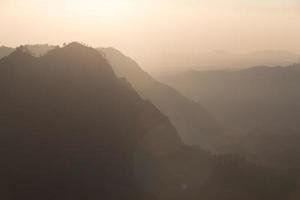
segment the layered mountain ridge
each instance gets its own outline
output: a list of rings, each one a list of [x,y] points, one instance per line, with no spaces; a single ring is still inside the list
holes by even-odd
[[[164,78],[164,81],[195,101],[201,101],[204,107],[214,114],[225,126],[229,127],[236,136],[240,137],[240,143],[253,153],[259,162],[281,168],[298,171],[300,166],[298,153],[299,147],[300,97],[299,87],[300,81],[300,64],[294,64],[283,67],[273,67],[259,66],[241,70],[228,70],[200,72],[201,71],[192,71]]]
[[[0,129],[1,133],[1,148],[5,150],[1,155],[4,164],[1,168],[2,175],[8,179],[1,180],[6,199],[80,199],[84,198],[95,199],[104,198],[109,199],[134,198],[138,189],[134,182],[134,152],[144,151],[157,156],[172,154],[182,145],[175,129],[163,115],[153,106],[149,103],[140,99],[134,90],[126,82],[118,80],[107,61],[100,56],[97,51],[83,46],[77,43],[73,43],[63,48],[54,49],[44,56],[37,58],[31,56],[18,49],[9,56],[0,61],[0,92],[2,97],[0,101],[1,117]]]
[[[219,151],[221,147],[225,146],[230,144],[230,140],[224,133],[224,131],[220,125],[214,117],[198,103],[192,101],[182,95],[174,89],[156,80],[143,70],[135,61],[113,48],[99,48],[98,50],[107,58],[117,76],[126,78],[143,98],[149,100],[163,113],[167,116],[176,128],[185,143],[193,145],[199,145],[204,148],[214,151]]]
[[[167,116],[173,125],[174,125],[183,141],[187,144],[194,145],[199,145],[203,148],[219,153],[223,151],[224,147],[231,145],[231,139],[226,135],[225,135],[222,127],[212,114],[203,108],[201,104],[190,100],[182,95],[174,89],[156,80],[146,72],[132,59],[126,56],[116,49],[112,48],[98,48],[99,53],[107,59],[113,70],[118,77],[125,78],[139,94],[144,99],[148,100],[158,108],[163,114]],[[27,50],[32,54],[36,56],[42,55],[56,47],[49,45],[26,45],[22,47]]]
[[[76,43],[72,43],[62,48],[56,48],[41,57],[33,57],[20,47],[15,52],[0,60],[0,107],[1,113],[0,120],[1,172],[0,189],[1,200],[42,199],[65,200],[96,199],[176,200],[185,199],[194,200],[199,199],[210,200],[227,199],[264,200],[268,199],[283,200],[294,191],[293,181],[286,176],[271,170],[259,167],[235,156],[214,156],[198,147],[187,146],[182,143],[175,128],[159,110],[148,101],[141,99],[127,81],[116,76],[108,62],[95,50]]]

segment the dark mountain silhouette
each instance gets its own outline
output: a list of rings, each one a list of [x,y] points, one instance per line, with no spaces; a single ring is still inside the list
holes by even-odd
[[[178,92],[172,88],[156,80],[140,68],[140,67],[135,61],[113,48],[99,48],[98,50],[107,58],[114,70],[117,76],[126,78],[143,98],[150,100],[157,108],[169,118],[178,131],[184,142],[188,144],[201,145],[201,147],[214,151],[224,145],[228,145],[229,139],[225,136],[221,127],[211,114],[198,103],[194,102],[183,96]]]
[[[300,94],[299,90],[300,80],[300,65],[295,64],[287,67],[255,67],[243,70],[231,71],[188,72],[175,76],[166,78],[165,81],[192,99],[201,101],[205,107],[215,115],[221,121],[233,130],[231,131],[238,135],[246,147],[258,157],[257,159],[264,164],[268,163],[278,167],[291,168],[300,168],[299,146],[300,132],[299,124],[300,120]]]
[[[108,60],[117,76],[125,78],[130,82],[135,89],[143,98],[151,101],[161,112],[167,116],[176,128],[184,142],[188,144],[200,145],[204,148],[218,152],[230,143],[229,137],[225,136],[221,127],[211,114],[204,109],[200,104],[192,101],[183,96],[175,90],[164,84],[157,81],[146,72],[142,70],[136,62],[130,58],[124,55],[119,51],[113,48],[98,48],[98,50]],[[55,47],[55,46],[44,44],[46,45],[27,45],[23,46],[33,55],[36,56],[43,55]]]
[[[9,47],[1,46],[0,49],[0,59],[4,57],[9,55],[10,54],[14,51],[14,49]]]
[[[1,172],[7,178],[1,180],[6,199],[129,199],[136,198],[138,188],[134,186],[134,155],[140,149],[154,155],[162,155],[176,152],[181,143],[176,131],[166,118],[153,106],[139,97],[126,81],[119,81],[106,60],[101,57],[98,52],[76,43],[72,43],[64,48],[58,48],[39,58],[32,57],[20,48],[10,55],[0,61],[1,121],[0,129],[1,135],[2,161]]]
[[[44,55],[51,50],[57,47],[57,46],[46,44],[37,44],[33,45],[25,45],[24,47],[29,50],[29,53],[30,51],[32,55],[36,56],[40,56]]]
[[[57,48],[40,57],[32,57],[23,46],[0,61],[0,108],[1,112],[0,129],[1,164],[0,169],[0,198],[5,200],[42,199],[60,200],[73,199],[99,199],[114,200],[118,199],[175,200],[187,199],[194,200],[198,199],[211,200],[227,199],[234,200],[285,200],[291,193],[296,195],[293,180],[283,174],[251,164],[237,156],[214,156],[198,148],[184,145],[177,134],[176,130],[165,116],[148,101],[142,100],[126,80],[117,78],[108,62],[95,50],[76,43],[72,43],[62,48]]]
[[[36,44],[34,45],[22,45],[34,56],[40,56],[44,55],[51,50],[57,47],[53,45],[43,44]],[[0,59],[11,54],[11,53],[15,51],[15,48],[8,47],[2,46],[0,48]]]

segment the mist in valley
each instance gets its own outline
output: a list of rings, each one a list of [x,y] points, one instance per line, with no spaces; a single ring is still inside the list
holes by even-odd
[[[0,2],[0,110],[0,198],[4,200],[69,200],[95,199],[166,200],[295,200],[300,199],[300,73],[299,12],[300,4],[296,1],[271,0],[257,1],[238,0],[186,1],[87,0],[57,1],[29,0],[25,2],[20,0],[4,1]]]

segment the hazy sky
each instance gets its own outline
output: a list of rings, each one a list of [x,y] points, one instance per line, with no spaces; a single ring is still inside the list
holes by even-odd
[[[60,44],[74,40],[84,42],[93,46],[113,46],[142,62],[152,59],[163,54],[174,53],[184,53],[215,50],[226,50],[236,52],[243,52],[268,49],[282,49],[300,53],[300,0],[0,0],[0,45],[14,46],[26,43],[43,43]]]

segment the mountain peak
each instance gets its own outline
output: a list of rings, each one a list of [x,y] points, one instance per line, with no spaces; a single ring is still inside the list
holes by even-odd
[[[109,63],[108,62],[98,51],[91,47],[86,46],[77,42],[73,42],[69,44],[68,44],[63,47],[57,47],[52,50],[51,49],[48,53],[41,57],[41,59],[46,60],[50,59],[51,60],[56,60],[57,62],[61,62],[65,63],[65,66],[69,65],[76,66],[84,66],[87,68],[91,68],[98,69],[99,71],[100,68],[104,69],[111,74],[113,73]]]
[[[98,51],[96,51],[92,48],[82,44],[78,42],[72,42],[68,44],[67,44],[60,48],[56,48],[53,50],[52,51],[59,49],[61,50],[68,51],[76,52],[80,51],[82,53],[93,52],[94,52],[94,53]],[[49,52],[51,52],[50,50]]]
[[[10,62],[10,61],[15,62],[17,61],[24,62],[33,60],[34,58],[28,50],[27,52],[27,49],[23,46],[19,46],[21,47],[16,48],[16,50],[11,53],[4,59],[3,60]]]
[[[69,47],[70,49],[70,47],[77,48],[88,47],[84,45],[79,42],[73,41],[75,42],[72,42],[66,45],[65,47]]]

